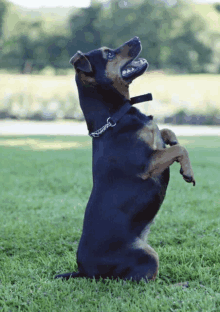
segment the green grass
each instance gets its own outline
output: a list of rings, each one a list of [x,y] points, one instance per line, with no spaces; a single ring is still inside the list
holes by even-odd
[[[155,282],[141,283],[108,280],[104,282],[84,279],[73,279],[66,282],[52,279],[56,273],[76,270],[76,252],[81,233],[84,211],[92,187],[91,170],[91,148],[86,144],[90,139],[86,137],[34,137],[38,142],[47,140],[48,146],[56,141],[71,142],[79,142],[83,147],[56,150],[34,149],[28,145],[3,146],[4,140],[21,141],[21,137],[0,138],[0,172],[0,193],[1,197],[0,222],[0,311],[89,311],[119,311],[163,311],[220,311],[220,245],[220,204],[219,200],[220,140],[216,137],[184,138],[180,140],[189,150],[197,184],[195,188],[184,181],[179,173],[179,164],[173,164],[171,171],[171,180],[165,201],[151,229],[148,241],[160,256],[160,266],[159,275]],[[173,284],[189,281],[189,288],[184,288]]]

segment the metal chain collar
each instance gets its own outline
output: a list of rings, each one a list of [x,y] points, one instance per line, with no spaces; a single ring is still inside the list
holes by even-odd
[[[101,128],[96,131],[89,134],[91,137],[98,137],[110,127],[112,127],[116,126],[116,123],[113,124],[109,121],[110,117],[107,119],[107,123]]]
[[[146,101],[151,101],[152,99],[152,94],[150,93],[139,96],[134,97],[129,101],[128,99],[125,103],[119,110],[120,111],[116,112],[113,116],[107,118],[107,123],[102,127],[94,132],[88,134],[92,137],[98,137],[110,127],[115,127],[117,122],[118,122],[125,113],[130,109],[131,105]]]

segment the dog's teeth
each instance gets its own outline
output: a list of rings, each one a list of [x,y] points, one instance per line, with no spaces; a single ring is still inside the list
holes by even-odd
[[[122,75],[125,76],[129,74],[134,71],[135,71],[135,68],[134,67],[130,67],[130,68],[122,71]]]

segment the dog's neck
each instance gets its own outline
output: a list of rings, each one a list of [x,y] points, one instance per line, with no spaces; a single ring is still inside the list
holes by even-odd
[[[106,122],[108,118],[112,116],[120,107],[124,105],[126,98],[118,92],[113,90],[105,89],[100,86],[84,86],[80,83],[77,83],[80,103],[81,108],[83,112],[87,125],[89,132],[92,132],[102,127]]]

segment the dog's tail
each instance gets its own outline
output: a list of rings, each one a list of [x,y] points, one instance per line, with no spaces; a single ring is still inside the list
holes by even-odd
[[[84,277],[86,276],[82,273],[78,272],[71,272],[73,273],[68,273],[60,274],[55,276],[55,279],[60,278],[67,280],[71,278]]]

